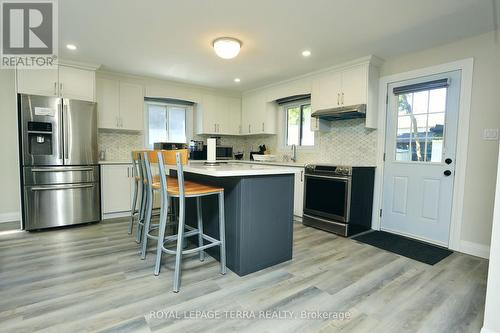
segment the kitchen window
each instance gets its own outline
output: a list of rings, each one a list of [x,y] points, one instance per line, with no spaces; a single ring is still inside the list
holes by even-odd
[[[284,106],[286,113],[286,139],[285,141],[287,146],[295,145],[298,146],[314,146],[314,133],[311,129],[311,108],[310,101],[304,101],[287,105]]]
[[[146,101],[145,113],[146,117],[146,127],[145,139],[147,147],[152,148],[155,142],[165,142],[186,143],[187,141],[186,128],[186,117],[188,110],[191,106],[187,105],[183,105],[153,101]]]

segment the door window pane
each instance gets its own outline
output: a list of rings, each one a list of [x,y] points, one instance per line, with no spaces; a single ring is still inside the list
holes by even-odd
[[[447,88],[437,89],[398,95],[398,105],[396,149],[395,157],[396,161],[412,161],[442,163],[442,157],[444,137]]]

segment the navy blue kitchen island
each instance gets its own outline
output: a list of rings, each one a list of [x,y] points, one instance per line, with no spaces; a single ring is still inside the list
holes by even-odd
[[[184,168],[185,178],[191,180],[224,188],[225,202],[226,251],[227,268],[241,276],[287,261],[292,259],[293,233],[294,169],[282,167],[252,165],[237,163],[229,163],[216,166],[206,166],[199,162],[192,162]],[[204,232],[218,240],[219,235],[218,226],[218,205],[216,196],[202,198],[202,207]],[[188,224],[196,226],[196,210],[194,200],[186,199],[186,220]],[[212,257],[219,258],[219,250],[214,248],[207,251]]]

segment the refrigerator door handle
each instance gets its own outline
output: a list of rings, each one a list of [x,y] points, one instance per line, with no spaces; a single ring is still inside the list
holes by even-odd
[[[64,99],[63,102],[62,106],[63,120],[63,128],[64,133],[63,140],[64,159],[64,163],[67,163],[67,160],[69,155],[68,148],[68,140],[69,136],[68,135],[68,131],[71,129],[68,127],[67,114],[67,103]]]
[[[94,169],[90,167],[86,168],[76,168],[72,167],[66,168],[62,167],[59,167],[55,168],[32,168],[31,171],[34,172],[55,172],[74,171],[94,171]]]
[[[78,189],[87,188],[91,188],[95,186],[95,184],[85,184],[83,185],[79,185],[61,186],[57,186],[37,187],[32,187],[31,190],[34,191],[42,191],[59,190]]]

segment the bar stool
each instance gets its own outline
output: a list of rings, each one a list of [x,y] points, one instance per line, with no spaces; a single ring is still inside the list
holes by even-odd
[[[153,175],[152,164],[158,164],[157,155],[157,151],[151,150],[151,151],[142,151],[140,162],[141,160],[142,174],[144,179],[143,183],[144,189],[144,217],[142,223],[139,220],[138,227],[138,233],[141,233],[141,259],[145,259],[147,251],[147,247],[148,239],[155,239],[159,236],[155,236],[152,232],[158,228],[159,224],[153,224],[152,221],[153,213],[154,193],[160,190],[152,185],[154,183],[159,181],[159,175]],[[165,213],[167,217],[169,211],[165,212],[162,205],[160,208],[160,216]]]
[[[134,151],[131,153],[132,167],[133,173],[132,175],[134,180],[133,183],[133,195],[130,220],[128,230],[128,234],[132,234],[133,227],[135,219],[137,219],[138,223],[143,223],[144,217],[144,205],[145,197],[144,193],[145,189],[144,182],[144,178],[141,165],[141,153],[144,151]],[[139,242],[140,240],[139,230],[141,229],[138,224],[138,231],[136,234],[136,242]],[[137,208],[137,204],[139,197],[139,191],[140,193],[140,199],[139,208]]]
[[[169,203],[169,198],[174,197],[179,198],[179,214],[177,235],[173,235],[165,237],[165,231],[167,224],[167,220],[164,214],[160,216],[159,234],[157,238],[157,254],[154,274],[158,275],[160,271],[161,261],[161,257],[163,252],[176,255],[173,286],[173,291],[178,292],[180,287],[181,277],[181,270],[182,256],[198,252],[200,261],[204,261],[204,250],[216,246],[220,246],[220,270],[221,274],[226,274],[225,229],[224,204],[224,189],[217,187],[202,184],[191,181],[184,180],[183,165],[187,164],[187,151],[184,158],[181,158],[181,152],[173,151],[163,151],[158,153],[158,159],[160,174],[160,183],[153,183],[153,187],[160,189],[161,197],[161,204],[164,211]],[[219,240],[209,236],[203,233],[201,197],[218,194],[219,204]],[[185,198],[196,198],[197,214],[197,230],[185,224]],[[190,249],[183,250],[183,243],[185,238],[198,235],[198,247]],[[167,169],[165,165],[169,165],[173,164],[173,154],[175,154],[175,162],[177,173],[177,179],[166,175]],[[176,250],[168,249],[166,244],[177,240]],[[204,245],[204,239],[208,243]]]

